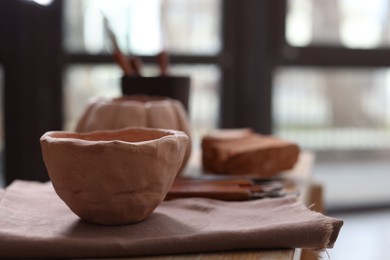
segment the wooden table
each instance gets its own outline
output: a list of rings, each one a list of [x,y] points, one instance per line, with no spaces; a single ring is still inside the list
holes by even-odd
[[[195,260],[223,260],[244,259],[249,260],[253,259],[270,260],[301,260],[316,259],[314,255],[303,250],[299,249],[282,249],[280,250],[248,250],[238,251],[216,252],[193,254],[167,255],[163,256],[134,257],[130,258],[119,258],[123,259],[160,260],[177,260],[182,259]],[[301,153],[299,160],[293,169],[287,172],[282,174],[282,177],[289,181],[289,180],[297,186],[300,192],[299,196],[299,200],[308,206],[313,204],[317,205],[322,205],[321,201],[317,201],[322,198],[318,193],[318,187],[312,189],[310,176],[314,160],[314,156],[310,153]],[[195,176],[199,174],[199,159],[198,155],[193,155],[185,175],[190,176]],[[295,189],[297,187],[290,187]]]

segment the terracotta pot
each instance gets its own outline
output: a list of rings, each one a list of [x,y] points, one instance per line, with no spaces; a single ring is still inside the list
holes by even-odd
[[[182,163],[189,140],[185,133],[180,131],[142,128],[127,128],[119,130],[98,131],[89,133],[53,132],[47,132],[40,139],[44,162],[53,185],[60,198],[68,205],[70,209],[82,219],[90,222],[109,225],[126,224],[142,221],[163,201],[175,178]]]
[[[191,140],[189,121],[185,110],[183,106],[179,101],[163,97],[138,95],[132,96],[124,96],[120,98],[111,99],[95,98],[91,99],[77,125],[76,132],[88,132],[98,130],[104,130],[119,129],[132,126],[143,127],[169,129],[184,131]],[[191,141],[187,148],[182,168],[183,169],[189,158],[191,151]]]

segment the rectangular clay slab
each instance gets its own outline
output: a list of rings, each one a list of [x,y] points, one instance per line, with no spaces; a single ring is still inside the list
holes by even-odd
[[[202,141],[202,160],[204,169],[209,172],[232,175],[245,175],[267,177],[271,177],[282,171],[290,169],[294,166],[298,159],[299,152],[299,148],[296,144],[276,137],[257,134],[248,129],[236,129],[234,130],[220,130],[204,137]]]

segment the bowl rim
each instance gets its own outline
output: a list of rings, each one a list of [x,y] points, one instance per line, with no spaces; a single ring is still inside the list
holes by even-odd
[[[148,106],[146,107],[157,105],[171,103],[178,103],[179,101],[175,99],[169,97],[154,95],[150,95],[138,94],[136,95],[125,95],[118,97],[111,98],[99,97],[93,97],[88,100],[89,104],[98,103],[108,105],[114,105],[112,104],[123,106],[135,105],[144,106]]]
[[[188,139],[187,134],[182,131],[170,129],[155,128],[141,127],[129,127],[125,128],[111,130],[97,130],[89,132],[85,132],[61,131],[49,131],[43,134],[40,139],[40,142],[56,143],[60,143],[77,144],[82,146],[99,145],[119,144],[130,145],[134,145],[136,146],[163,141],[163,140],[167,140]],[[133,142],[122,140],[119,138],[114,138],[111,140],[91,140],[80,138],[76,136],[85,137],[97,135],[116,134],[125,133],[138,132],[161,133],[165,135],[155,138],[149,140],[139,141],[135,141]],[[55,137],[56,134],[62,134],[64,135],[69,134],[73,137]]]

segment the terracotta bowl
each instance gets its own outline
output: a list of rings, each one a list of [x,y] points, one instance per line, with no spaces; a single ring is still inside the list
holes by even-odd
[[[98,131],[86,133],[59,132],[47,132],[40,139],[43,157],[49,175],[56,192],[72,211],[82,219],[93,223],[111,225],[128,224],[141,221],[148,217],[163,200],[171,186],[181,166],[189,140],[186,134],[180,131],[144,128],[124,128],[126,129]]]

